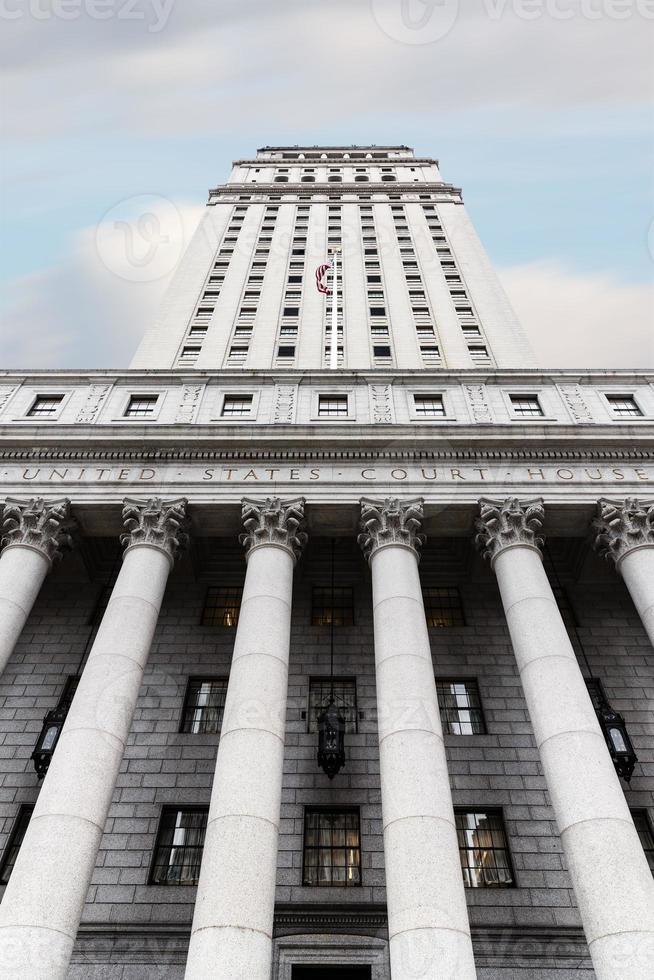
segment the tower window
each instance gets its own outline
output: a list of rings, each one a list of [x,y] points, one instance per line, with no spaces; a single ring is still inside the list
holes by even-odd
[[[632,395],[606,395],[607,400],[612,411],[617,416],[628,416],[637,417],[643,414]]]
[[[328,886],[349,887],[361,885],[360,818],[358,809],[322,809],[306,807],[305,812],[303,885],[322,887]]]
[[[253,401],[253,395],[232,395],[226,394],[224,397],[221,414],[224,417],[228,416],[233,417],[249,417],[252,415]]]
[[[63,401],[63,395],[37,395],[32,405],[27,414],[30,417],[50,417],[56,415]]]
[[[124,413],[124,417],[153,417],[159,396],[155,395],[131,395],[127,406]]]
[[[335,677],[333,683],[333,690],[335,701],[344,716],[347,733],[357,733],[357,711],[356,678]],[[308,725],[308,733],[318,733],[318,718],[322,710],[327,706],[332,690],[331,677],[324,677],[314,677],[310,678]]]
[[[7,884],[14,866],[29,824],[34,807],[33,805],[22,805],[14,822],[2,860],[0,867],[0,884]]]
[[[201,620],[201,626],[213,626],[236,627],[239,618],[242,590],[240,586],[210,586],[207,590]]]
[[[437,678],[436,683],[442,724],[445,733],[455,735],[467,735],[486,734],[486,729],[477,682],[471,679],[443,679]]]
[[[324,417],[332,417],[336,416],[347,417],[348,413],[348,398],[347,394],[340,395],[338,394],[330,394],[328,395],[319,395],[318,404],[318,415]]]
[[[511,864],[507,838],[501,812],[496,810],[474,811],[466,811],[458,810],[455,815],[461,863],[465,886],[471,888],[494,887],[509,887],[514,885],[514,877]]]
[[[191,677],[188,682],[184,703],[180,732],[196,734],[219,734],[222,723],[228,683],[228,678],[202,677]]]
[[[511,394],[509,397],[514,414],[518,416],[534,417],[543,416],[543,412],[537,394]]]
[[[446,413],[442,394],[413,394],[415,414],[421,417],[444,417]]]
[[[293,359],[295,356],[295,346],[287,345],[280,345],[277,354],[278,358],[283,359]]]
[[[171,886],[196,885],[199,879],[202,856],[208,816],[208,807],[187,807],[183,809],[163,807],[150,875],[150,884]]]
[[[429,628],[452,627],[460,627],[465,626],[465,622],[459,590],[454,587],[434,587],[426,586],[423,590],[423,598],[427,623]]]

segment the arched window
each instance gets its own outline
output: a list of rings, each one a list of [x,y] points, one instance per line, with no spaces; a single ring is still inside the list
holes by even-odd
[[[396,177],[393,175],[384,174],[383,176],[382,174],[381,180],[387,182],[392,182],[396,181]]]
[[[364,175],[359,175],[355,176],[355,182],[369,182],[369,177]]]
[[[274,178],[274,182],[280,182],[278,183],[288,182],[288,177],[286,176],[277,176]]]
[[[312,175],[305,175],[301,177],[301,182],[315,182],[315,177]]]
[[[332,175],[328,177],[328,182],[342,182],[342,177],[337,175]]]

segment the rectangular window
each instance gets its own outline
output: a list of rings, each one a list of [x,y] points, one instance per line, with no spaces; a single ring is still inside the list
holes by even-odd
[[[529,417],[542,416],[543,412],[537,395],[533,394],[524,395],[520,394],[512,394],[509,396],[513,411],[516,415]]]
[[[357,733],[357,711],[356,678],[335,677],[333,688],[335,702],[343,714],[346,725],[346,732]],[[318,733],[318,718],[323,709],[328,705],[331,692],[331,681],[329,677],[311,677],[310,682],[308,724],[308,733]]]
[[[332,395],[319,395],[318,404],[318,415],[322,417],[332,417],[336,416],[347,417],[348,413],[348,395],[342,395],[334,394]]]
[[[642,416],[642,413],[633,396],[629,395],[606,395],[607,400],[613,413],[618,416]]]
[[[9,879],[26,832],[34,807],[33,805],[22,805],[14,823],[4,852],[0,866],[0,884],[6,884]]]
[[[507,838],[501,811],[485,811],[455,811],[456,823],[461,863],[465,886],[471,888],[494,887],[510,887],[515,883],[511,864]]]
[[[415,413],[422,417],[444,417],[446,413],[442,395],[438,394],[413,394]]]
[[[444,734],[467,735],[486,734],[486,729],[477,682],[472,679],[445,679],[437,678],[436,683]]]
[[[27,414],[30,417],[43,417],[54,416],[57,412],[63,400],[64,395],[37,395],[32,405]]]
[[[566,590],[562,587],[553,585],[552,590],[560,612],[561,616],[566,627],[576,628],[578,624],[575,613]]]
[[[253,395],[225,395],[221,413],[223,417],[229,416],[234,417],[248,417],[252,414],[253,399]]]
[[[201,347],[193,345],[183,346],[179,359],[182,364],[191,364],[196,361],[200,353]]]
[[[124,414],[125,417],[151,417],[154,413],[158,400],[159,395],[131,395]]]
[[[227,678],[193,677],[189,679],[185,697],[180,732],[199,734],[214,734],[219,733],[222,724],[228,680]]]
[[[281,359],[293,359],[295,356],[295,346],[285,345],[280,345],[277,353],[277,357]]]
[[[331,624],[333,619],[334,626],[350,626],[354,624],[354,596],[352,587],[334,587],[333,596],[331,587],[315,586],[312,592],[312,625],[324,626]]]
[[[386,345],[374,345],[373,350],[373,355],[375,359],[382,360],[390,360],[391,356],[391,350],[390,346]]]
[[[237,625],[240,611],[242,588],[238,586],[209,586],[205,599],[201,620],[201,626],[216,626],[233,627]]]
[[[463,611],[459,590],[455,587],[432,587],[428,586],[423,589],[423,596],[428,627],[450,627],[465,626]]]
[[[652,874],[654,874],[654,836],[646,809],[631,810],[632,817],[635,825]]]
[[[150,884],[171,886],[188,885],[196,885],[199,879],[200,869],[209,807],[187,807],[183,809],[163,807],[150,875]]]
[[[303,884],[307,886],[326,887],[330,886],[347,887],[361,885],[360,821],[358,809],[336,809],[326,810],[315,808],[305,808]]]

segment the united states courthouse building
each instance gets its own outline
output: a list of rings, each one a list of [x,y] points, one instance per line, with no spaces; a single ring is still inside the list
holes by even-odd
[[[474,980],[650,980],[654,975],[654,461],[654,376],[644,371],[540,370],[468,217],[459,189],[441,179],[437,163],[402,146],[374,147],[266,147],[235,164],[228,182],[211,190],[206,213],[179,267],[160,314],[126,371],[50,371],[0,374],[2,545],[0,568],[1,979],[6,980]]]

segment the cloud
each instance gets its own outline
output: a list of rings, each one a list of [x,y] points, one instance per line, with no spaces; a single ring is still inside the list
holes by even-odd
[[[538,364],[545,367],[598,368],[654,368],[654,289],[646,285],[623,283],[608,274],[583,274],[567,269],[555,261],[541,261],[500,270],[500,277],[535,351]]]
[[[152,322],[175,267],[197,223],[202,209],[192,205],[173,205],[164,199],[134,198],[108,213],[95,226],[83,229],[72,240],[69,253],[56,265],[15,280],[8,288],[0,340],[0,363],[5,369],[102,368],[126,367],[144,331]]]

